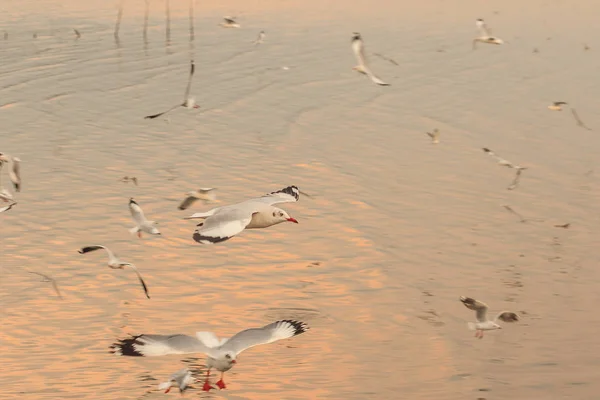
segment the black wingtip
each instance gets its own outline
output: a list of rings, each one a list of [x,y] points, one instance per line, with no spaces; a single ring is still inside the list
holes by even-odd
[[[487,153],[491,152],[492,151],[488,148],[482,148],[483,151]]]
[[[229,239],[231,237],[214,237],[201,235],[199,232],[195,231],[193,235],[193,240],[199,243],[204,244],[213,244],[225,241]]]
[[[118,340],[117,342],[110,346],[110,352],[114,354],[125,356],[143,357],[143,355],[135,349],[134,344],[142,344],[136,340],[144,335],[137,335],[130,338]]]
[[[294,320],[283,320],[281,321],[290,324],[295,329],[294,336],[304,333],[310,329],[306,323],[300,321]]]
[[[291,185],[280,190],[269,193],[269,194],[284,193],[293,196],[296,200],[297,201],[299,200],[300,192],[297,186],[293,185]]]
[[[133,199],[135,198],[130,198],[129,203],[130,204],[134,204],[138,205],[138,203]]]

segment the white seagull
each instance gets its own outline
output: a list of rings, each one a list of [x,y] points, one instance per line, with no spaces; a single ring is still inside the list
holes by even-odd
[[[491,31],[487,26],[483,19],[476,19],[476,27],[481,31],[481,36],[477,37],[473,40],[473,49],[476,49],[476,43],[479,42],[499,45],[505,43],[502,39],[492,36]]]
[[[178,387],[181,394],[186,390],[188,386],[192,384],[194,380],[192,373],[188,368],[184,368],[171,375],[170,380],[162,383],[158,385],[158,390],[165,390],[165,393],[168,393],[172,387]]]
[[[557,101],[559,102],[554,102],[550,105],[548,107],[549,110],[558,111],[562,111],[562,105],[568,105],[568,103],[561,101]]]
[[[508,311],[503,311],[499,313],[493,321],[487,319],[487,314],[488,306],[482,302],[469,297],[461,296],[460,301],[469,309],[476,311],[476,315],[477,323],[468,322],[468,329],[477,331],[476,332],[474,337],[483,338],[484,331],[490,330],[503,329],[497,322],[500,320],[504,322],[515,322],[519,320],[519,317],[516,313]]]
[[[253,43],[255,45],[262,44],[264,42],[265,36],[266,36],[264,31],[260,31],[257,38]]]
[[[189,208],[192,204],[198,200],[202,200],[208,202],[216,200],[215,188],[201,188],[194,191],[187,192],[186,197],[179,206],[178,209],[183,210]]]
[[[352,49],[356,58],[358,62],[358,65],[352,68],[355,70],[366,75],[375,83],[382,86],[387,86],[391,85],[383,81],[377,77],[373,74],[368,66],[364,49],[364,44],[360,33],[354,31],[351,42],[352,44]]]
[[[124,267],[129,267],[134,270],[142,286],[147,298],[150,298],[147,287],[142,277],[136,267],[136,266],[130,263],[122,261],[109,249],[107,247],[99,245],[94,245],[80,248],[78,251],[80,254],[84,254],[90,252],[98,250],[103,249],[107,252],[109,260],[108,262],[108,266],[113,269],[124,269]]]
[[[14,186],[16,192],[20,192],[21,188],[21,187],[20,164],[21,160],[20,158],[11,156],[11,168],[9,171],[9,176]]]
[[[182,104],[178,104],[163,112],[157,114],[146,116],[145,119],[153,119],[159,117],[172,111],[180,107],[185,107],[188,109],[197,108],[201,107],[195,103],[195,97],[190,97],[190,93],[192,82],[192,80],[195,69],[194,61],[192,59],[190,67],[190,72],[186,89],[184,95],[184,99]]]
[[[280,320],[260,328],[253,328],[242,331],[228,339],[219,339],[213,332],[197,332],[195,337],[181,334],[167,335],[142,334],[119,340],[111,346],[111,352],[124,356],[160,356],[172,354],[203,353],[207,355],[207,372],[203,390],[208,391],[213,388],[209,383],[210,371],[213,368],[221,372],[220,380],[215,384],[221,389],[227,388],[223,379],[224,373],[232,368],[236,361],[238,355],[245,350],[258,345],[271,343],[283,339],[289,338],[306,332],[309,328],[305,323],[293,320]]]
[[[220,23],[220,26],[227,28],[240,28],[240,25],[235,21],[234,17],[226,16],[224,17],[223,18],[223,22]]]
[[[131,234],[137,234],[140,239],[142,236],[142,231],[152,235],[161,235],[158,229],[154,226],[157,222],[147,220],[140,206],[135,202],[133,198],[130,198],[129,205],[129,209],[131,213],[133,219],[137,226],[129,230]]]
[[[253,229],[264,228],[287,221],[297,223],[296,219],[290,217],[286,211],[272,205],[287,202],[297,202],[299,198],[299,189],[295,186],[289,186],[278,191],[270,193],[261,197],[252,199],[233,205],[215,208],[206,212],[196,213],[185,219],[205,219],[197,227],[193,235],[195,241],[202,244],[209,244],[221,242],[229,239],[246,229]]]

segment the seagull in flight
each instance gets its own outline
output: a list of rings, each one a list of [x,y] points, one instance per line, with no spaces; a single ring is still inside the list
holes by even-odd
[[[516,313],[508,311],[503,311],[498,314],[493,321],[487,319],[487,314],[488,308],[487,304],[469,297],[461,296],[460,300],[468,309],[476,311],[476,315],[477,323],[468,322],[468,329],[476,331],[475,336],[482,340],[485,330],[491,330],[502,329],[502,327],[497,323],[499,320],[505,322],[514,322],[519,321],[519,317]]]
[[[135,234],[137,233],[138,237],[142,239],[142,231],[152,235],[161,235],[160,231],[154,226],[157,222],[147,220],[141,208],[138,204],[133,198],[130,198],[129,205],[128,204],[132,217],[136,224],[136,227],[130,229],[130,233]]]
[[[561,101],[557,101],[559,102],[553,102],[550,106],[549,104],[548,109],[555,111],[562,111],[562,105],[568,105],[568,103]]]
[[[190,72],[186,89],[184,94],[184,98],[183,103],[176,105],[165,111],[157,114],[146,116],[145,119],[153,119],[159,117],[172,111],[180,107],[184,107],[188,109],[197,108],[201,107],[195,103],[195,98],[190,96],[190,91],[191,89],[193,74],[194,76],[195,66],[193,59],[190,64]]]
[[[77,251],[81,254],[85,254],[94,251],[102,249],[106,251],[108,255],[108,266],[113,269],[124,269],[124,267],[128,267],[134,270],[142,286],[144,291],[147,298],[150,298],[147,287],[142,277],[136,267],[136,266],[130,263],[122,261],[109,249],[107,247],[99,245],[94,245],[83,247]]]
[[[257,38],[253,43],[255,45],[262,44],[264,41],[266,35],[264,31],[260,31]]]
[[[237,362],[237,356],[245,350],[258,345],[271,343],[280,340],[293,337],[306,332],[309,328],[305,323],[294,320],[280,320],[259,328],[253,328],[244,330],[227,339],[219,339],[213,332],[197,332],[195,336],[180,334],[167,335],[143,334],[120,340],[110,346],[112,353],[123,356],[136,356],[141,357],[160,356],[174,354],[203,353],[207,355],[207,370],[203,390],[207,392],[214,388],[209,383],[211,368],[221,372],[221,379],[215,384],[221,389],[225,389],[226,385],[223,379],[224,373],[231,369]]]
[[[427,135],[432,139],[432,143],[435,144],[439,143],[439,139],[440,133],[438,129],[436,128],[432,131],[434,132],[426,132]]]
[[[179,210],[184,210],[188,208],[195,202],[198,200],[202,200],[208,202],[216,200],[215,188],[201,188],[197,190],[186,193],[186,197],[178,207]]]
[[[476,19],[476,27],[481,31],[481,36],[477,37],[473,40],[473,48],[475,51],[477,42],[499,45],[505,43],[502,39],[492,36],[491,31],[487,26],[483,19]]]
[[[234,17],[226,16],[224,17],[223,18],[223,22],[220,23],[220,27],[221,26],[225,28],[240,28],[240,25],[235,21]]]
[[[367,65],[367,61],[364,48],[364,43],[360,33],[354,31],[351,42],[353,52],[359,64],[352,69],[368,76],[375,84],[382,86],[388,86],[391,85],[383,81],[372,73],[370,69]]]

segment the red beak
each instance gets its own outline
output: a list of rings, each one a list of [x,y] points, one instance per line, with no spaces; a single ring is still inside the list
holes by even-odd
[[[291,217],[287,219],[287,221],[292,222],[297,224],[298,222],[297,220]]]
[[[200,108],[200,106],[198,105],[194,105],[194,108]]]
[[[231,363],[234,364],[238,361],[235,360],[232,360]]]

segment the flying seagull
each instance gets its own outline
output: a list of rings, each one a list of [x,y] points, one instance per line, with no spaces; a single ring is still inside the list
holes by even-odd
[[[554,102],[550,105],[548,107],[549,110],[558,111],[562,111],[562,105],[568,105],[568,103],[560,101],[556,102]]]
[[[129,267],[134,270],[142,286],[147,298],[150,298],[147,287],[142,277],[137,269],[133,264],[126,262],[120,260],[111,250],[104,246],[98,245],[94,245],[80,248],[78,251],[80,254],[84,254],[90,252],[98,250],[103,249],[107,252],[108,256],[108,266],[113,269],[124,269],[124,267]]]
[[[377,77],[372,73],[370,69],[367,65],[367,61],[364,49],[364,44],[360,33],[354,31],[351,42],[352,44],[352,49],[356,58],[358,62],[357,66],[353,67],[353,69],[368,76],[374,83],[383,86],[389,86],[390,84],[386,83]]]
[[[1,207],[0,208],[0,213],[2,213],[9,210],[13,207],[19,203],[13,201],[12,203],[7,206]]]
[[[193,59],[190,64],[190,72],[187,86],[184,95],[183,103],[176,105],[165,111],[157,114],[146,116],[145,119],[153,119],[159,117],[172,111],[180,107],[185,107],[188,109],[197,108],[201,107],[195,103],[195,98],[190,96],[190,92],[191,88],[193,75],[195,70],[195,65]]]
[[[132,217],[136,224],[136,227],[129,229],[130,233],[135,234],[136,232],[139,238],[143,237],[142,236],[142,231],[152,235],[161,235],[158,229],[154,226],[157,222],[147,220],[140,206],[135,202],[133,198],[130,198],[129,207]]]
[[[130,182],[130,181],[134,183],[136,187],[137,185],[138,187],[138,181],[136,177],[131,177],[125,176],[118,181],[120,181],[126,183]]]
[[[503,311],[499,313],[493,321],[487,319],[487,314],[488,306],[482,302],[469,297],[461,296],[460,301],[469,309],[476,311],[476,315],[477,323],[468,322],[468,329],[476,331],[475,336],[480,339],[483,338],[484,331],[490,330],[503,329],[497,322],[500,320],[504,322],[515,322],[519,320],[519,317],[516,313],[508,311]]]
[[[42,282],[51,282],[54,290],[58,297],[62,300],[63,298],[56,282],[53,278],[41,273],[32,271],[27,271],[30,273],[35,274],[42,277],[43,278]]]
[[[496,155],[493,151],[488,148],[482,148],[483,151],[492,157],[496,159],[499,165],[508,167],[516,170],[515,177],[512,182],[507,188],[508,190],[512,190],[516,188],[519,184],[521,175],[523,170],[527,169],[526,167],[522,167],[511,162]]]
[[[223,18],[223,22],[220,23],[220,27],[221,26],[225,28],[240,28],[240,25],[235,21],[234,17],[226,16],[224,17]]]
[[[186,197],[178,207],[179,210],[184,210],[188,208],[195,202],[198,200],[208,201],[207,202],[216,200],[216,194],[214,188],[201,188],[197,190],[186,193]]]
[[[260,31],[257,38],[253,43],[255,45],[262,44],[264,42],[265,36],[266,36],[264,31]]]
[[[187,388],[187,387],[193,383],[194,379],[191,372],[188,368],[184,368],[171,375],[170,380],[166,382],[159,384],[158,389],[166,391],[163,393],[168,393],[172,387],[178,387],[182,395]]]
[[[481,36],[477,37],[473,40],[473,49],[476,49],[477,42],[499,45],[505,43],[502,39],[492,36],[491,31],[487,26],[483,19],[476,19],[476,27],[481,31]]]
[[[432,131],[434,132],[426,132],[427,135],[432,139],[432,143],[435,144],[439,143],[439,139],[440,133],[438,129],[437,128]]]
[[[207,372],[203,388],[204,392],[213,389],[209,381],[211,368],[221,371],[221,379],[215,384],[221,389],[227,388],[223,379],[224,373],[232,368],[237,361],[237,356],[246,349],[262,344],[266,344],[298,335],[306,332],[309,328],[305,323],[293,320],[280,320],[260,328],[247,329],[238,333],[229,339],[219,339],[213,332],[197,332],[195,337],[182,334],[166,335],[144,334],[130,337],[125,339],[119,340],[110,347],[112,353],[123,356],[160,356],[172,354],[203,353],[207,355]]]
[[[267,194],[263,196],[232,205],[215,208],[206,212],[196,213],[185,219],[205,219],[197,227],[193,235],[195,241],[202,244],[212,244],[227,240],[246,229],[253,229],[264,228],[284,222],[299,223],[296,219],[290,217],[286,211],[272,205],[287,202],[298,202],[300,194],[297,186],[289,186],[278,191]]]

